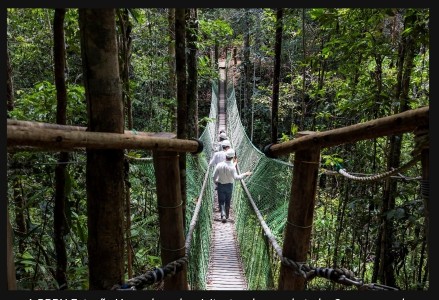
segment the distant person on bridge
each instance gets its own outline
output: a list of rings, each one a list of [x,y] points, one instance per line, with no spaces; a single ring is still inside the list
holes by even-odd
[[[230,141],[226,139],[221,142],[220,145],[222,151],[219,151],[215,152],[211,159],[209,163],[209,166],[216,167],[216,165],[220,162],[224,161],[226,158],[226,152],[229,148],[230,150],[231,145]]]
[[[221,145],[222,141],[227,140],[228,140],[228,138],[224,130],[221,130],[219,136],[219,143],[215,143],[214,150],[215,151],[221,151],[222,149]],[[217,145],[219,146],[216,146]]]
[[[218,186],[218,200],[220,205],[221,215],[221,219],[224,224],[229,217],[230,204],[233,190],[233,186],[234,180],[239,180],[253,173],[249,171],[241,174],[238,174],[233,160],[235,156],[235,149],[230,148],[225,152],[226,156],[226,160],[217,164],[214,170],[213,176],[214,182],[216,182]]]
[[[222,151],[219,151],[215,152],[211,159],[208,165],[214,169],[218,163],[222,162],[226,160],[226,151],[231,148],[231,144],[229,140],[223,140],[221,143]],[[218,200],[218,211],[220,211],[220,207],[219,202]],[[215,183],[215,190],[217,190],[217,186]]]

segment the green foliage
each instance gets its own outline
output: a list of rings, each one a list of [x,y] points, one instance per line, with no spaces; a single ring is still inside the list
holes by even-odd
[[[200,31],[203,36],[203,40],[208,44],[206,45],[214,46],[215,41],[221,44],[225,43],[230,39],[233,34],[233,30],[228,22],[220,19],[210,20],[204,20],[200,19],[199,22],[199,27]]]
[[[342,163],[343,163],[343,159],[334,155],[321,155],[322,161],[323,159],[322,165],[327,167],[336,168],[340,168]]]
[[[27,91],[19,90],[16,91],[17,97],[14,110],[10,114],[10,118],[21,120],[29,120],[52,123],[56,123],[56,87],[50,82],[44,81],[38,83],[31,89]],[[77,85],[67,85],[67,118],[72,124],[79,125],[87,124],[86,117],[86,108],[84,87]]]
[[[281,142],[285,142],[289,140],[289,136],[283,133],[281,133],[282,137],[281,135]]]
[[[290,140],[299,130],[319,131],[337,128],[392,114],[406,101],[414,108],[429,104],[429,9],[312,8],[286,10],[284,27],[279,104],[279,130],[282,142]],[[242,59],[243,36],[250,34],[250,78],[243,76],[241,63],[236,84],[244,86],[255,82],[255,89],[240,90],[238,98],[241,114],[253,109],[253,145],[263,145],[269,139],[271,111],[275,13],[270,7],[249,9],[200,9],[200,32],[197,38],[200,99],[208,104],[212,81],[219,79],[217,70],[213,69],[208,52],[217,41],[223,47],[229,45],[238,46],[238,55]],[[343,178],[321,173],[315,208],[312,237],[308,262],[323,267],[337,265],[357,271],[367,281],[372,278],[375,244],[380,226],[383,183],[366,184],[349,182]],[[56,283],[51,273],[56,262],[51,232],[54,188],[53,176],[56,154],[21,152],[14,154],[8,166],[8,183],[20,183],[20,189],[8,184],[10,217],[20,211],[13,201],[18,193],[25,201],[24,211],[28,229],[27,235],[13,237],[19,288],[55,289]],[[52,31],[53,9],[7,8],[7,42],[13,73],[15,96],[15,109],[9,113],[11,118],[55,123],[56,90],[53,84]],[[175,95],[171,94],[169,82],[168,23],[166,9],[128,9],[133,22],[130,79],[135,129],[141,131],[168,131],[176,106]],[[398,285],[409,289],[424,288],[429,285],[416,276],[428,262],[421,260],[424,243],[423,231],[425,225],[424,208],[417,181],[398,181],[395,208],[383,213],[394,229],[393,250]],[[153,165],[130,163],[130,187],[132,222],[131,235],[135,258],[134,266],[136,274],[160,265],[158,220]],[[88,289],[87,226],[84,158],[74,154],[67,171],[66,192],[68,197],[66,215],[68,224],[65,237],[68,254],[68,276],[70,289]],[[273,169],[275,164],[259,164],[248,185],[268,225],[281,244],[290,197],[291,169]],[[266,264],[270,259],[266,252],[266,239],[255,230],[257,221],[242,191],[237,190],[236,210],[246,217],[236,220],[243,259],[247,264],[246,274],[251,275],[250,287],[261,288],[277,281],[276,268],[270,282]],[[65,20],[68,104],[67,119],[69,124],[86,125],[87,121],[80,48],[77,9],[68,9]],[[342,163],[354,171],[373,174],[386,168],[389,145],[387,138],[322,150],[322,168],[339,169]],[[402,40],[411,38],[415,53],[409,85],[408,99],[400,99],[397,94],[400,59],[398,49]],[[408,161],[414,145],[413,136],[405,135],[401,147],[401,161]],[[325,279],[316,279],[307,284],[307,289],[340,289]],[[202,129],[210,127],[216,119],[199,115],[199,124]],[[196,235],[204,247],[210,232],[200,231]],[[145,151],[130,151],[128,155],[138,157],[151,156]],[[414,177],[419,176],[419,168],[411,168],[406,174]],[[240,162],[244,163],[253,153],[249,151],[240,155]],[[193,187],[200,182],[196,175],[189,174]],[[37,255],[42,251],[47,254],[47,259]],[[24,243],[26,248],[19,250],[19,243]],[[208,152],[200,154],[205,160]],[[403,20],[413,18],[410,24]],[[207,213],[202,220],[207,223]]]
[[[209,123],[215,122],[217,120],[214,118],[204,117],[200,119],[199,118],[198,125],[199,123],[200,130],[205,130],[203,129],[207,127]]]
[[[202,86],[202,82],[209,82],[212,80],[217,80],[219,77],[219,73],[212,68],[209,56],[205,55],[200,55],[202,56],[198,56],[197,75],[198,73],[199,81],[199,86]]]

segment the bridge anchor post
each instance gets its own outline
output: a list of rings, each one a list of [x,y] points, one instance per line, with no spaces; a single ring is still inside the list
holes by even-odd
[[[311,148],[296,151],[294,157],[294,164],[291,191],[285,235],[283,246],[283,257],[288,258],[296,262],[306,262],[307,258],[307,253],[309,249],[312,226],[316,192],[317,187],[318,171],[320,160],[320,147],[316,146]],[[278,290],[304,290],[305,284],[305,278],[295,274],[294,270],[282,263],[280,271]]]

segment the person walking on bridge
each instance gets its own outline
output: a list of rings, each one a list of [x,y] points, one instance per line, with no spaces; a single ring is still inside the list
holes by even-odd
[[[253,173],[250,171],[240,174],[238,174],[233,160],[235,156],[235,149],[230,148],[225,152],[226,156],[226,160],[217,164],[214,170],[213,177],[214,181],[217,183],[218,189],[218,199],[220,207],[221,213],[221,219],[224,224],[229,217],[229,213],[234,181],[242,179],[247,176],[249,176]]]
[[[226,158],[226,151],[231,148],[231,144],[229,140],[223,140],[220,145],[222,151],[215,152],[211,159],[208,165],[214,168],[220,162],[224,161]]]
[[[219,163],[226,160],[226,151],[231,148],[231,144],[229,140],[223,140],[221,143],[222,151],[215,152],[211,159],[208,165],[214,169],[218,163]],[[216,183],[215,184],[215,191],[217,191],[218,187]],[[219,200],[218,203],[218,211],[220,211],[220,209]],[[218,199],[218,196],[216,192],[216,198]]]
[[[216,151],[220,151],[222,150],[221,146],[223,141],[228,140],[228,138],[224,130],[221,130],[219,134],[219,142],[215,142],[214,145],[213,150]]]

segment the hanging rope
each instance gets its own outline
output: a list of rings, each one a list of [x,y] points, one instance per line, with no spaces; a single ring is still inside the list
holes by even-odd
[[[399,290],[397,288],[374,283],[366,284],[351,271],[345,268],[338,268],[334,269],[332,268],[312,267],[302,262],[297,262],[288,258],[283,256],[281,248],[277,242],[269,227],[267,226],[249,191],[244,180],[240,180],[246,194],[263,229],[264,234],[280,259],[281,263],[292,269],[295,275],[302,277],[309,281],[316,277],[321,277],[346,286],[354,286],[361,290]],[[238,172],[240,172],[239,165],[237,165]],[[307,226],[302,228],[307,228]]]
[[[363,177],[355,176],[348,173],[345,169],[341,168],[338,171],[339,173],[347,178],[358,181],[368,182],[372,181],[376,181],[381,179],[386,178],[399,173],[411,167],[417,163],[420,159],[420,155],[416,155],[413,159],[406,164],[398,168],[379,174],[371,176]]]
[[[125,154],[124,155],[125,157],[131,160],[138,161],[143,161],[152,162],[153,160],[153,158],[151,157],[138,157],[132,156]]]
[[[124,284],[120,285],[114,285],[112,290],[140,290],[147,286],[161,281],[168,277],[172,277],[183,269],[184,265],[188,263],[188,260],[186,256],[171,262],[161,268],[156,268],[141,275],[130,279]]]
[[[192,217],[188,232],[186,236],[186,256],[188,256],[189,255],[192,238],[193,232],[198,220],[203,197],[204,191],[206,187],[209,176],[209,170],[210,166],[209,165],[206,171],[205,176],[200,194],[198,198],[198,199],[195,210]]]

